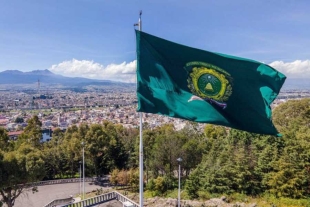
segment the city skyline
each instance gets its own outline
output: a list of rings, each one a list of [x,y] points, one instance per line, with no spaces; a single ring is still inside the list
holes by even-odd
[[[97,0],[91,1],[77,0],[45,2],[14,0],[12,1],[4,1],[0,9],[0,54],[2,58],[0,65],[0,71],[9,70],[27,71],[48,69],[55,73],[70,77],[80,77],[131,82],[135,81],[134,73],[136,62],[135,48],[134,23],[137,23],[139,11],[142,9],[143,31],[184,45],[210,51],[233,55],[256,60],[269,64],[285,74],[288,78],[301,78],[310,79],[310,69],[309,50],[310,42],[309,38],[310,15],[307,9],[310,3],[306,1],[295,2],[290,0],[278,2],[274,1],[207,1],[197,0],[190,3],[183,1],[172,0],[168,1],[111,1]]]

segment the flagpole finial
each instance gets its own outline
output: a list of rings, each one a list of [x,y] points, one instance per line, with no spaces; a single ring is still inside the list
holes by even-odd
[[[142,28],[142,22],[141,18],[142,14],[142,10],[140,10],[139,17],[139,24],[138,22],[139,26],[139,29],[141,32]]]
[[[140,10],[139,15],[139,19],[138,23],[135,23],[134,26],[138,26],[140,31],[142,30],[142,23],[141,18],[142,14],[142,10]]]

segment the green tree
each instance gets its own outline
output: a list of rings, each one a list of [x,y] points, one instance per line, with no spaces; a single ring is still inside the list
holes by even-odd
[[[18,196],[28,187],[27,183],[36,181],[41,180],[44,176],[44,167],[43,154],[37,149],[28,144],[24,144],[16,151],[0,152],[0,166],[1,164],[0,173],[0,193],[2,197],[2,202],[6,204],[9,207],[14,206],[15,201]],[[32,189],[35,190],[35,188]]]
[[[65,171],[67,171],[66,166],[65,168],[67,161],[66,154],[64,150],[64,143],[63,145],[64,139],[64,133],[58,128],[57,128],[53,131],[52,138],[49,142],[45,142],[44,145],[44,159],[45,163],[46,175],[45,179],[53,179],[57,176],[63,177]]]
[[[160,176],[159,176],[154,180],[155,186],[155,190],[157,194],[161,195],[165,192],[166,192],[167,189],[166,188],[165,178]]]
[[[143,155],[146,174],[146,182],[148,182],[149,178],[149,172],[152,171],[152,165],[154,162],[154,154],[155,134],[154,130],[147,129],[143,131]],[[138,149],[139,144],[137,142],[137,145],[135,157],[139,158],[139,147]],[[137,162],[135,166],[139,166]],[[137,139],[137,141],[140,141],[140,139]],[[139,160],[137,159],[136,161],[138,162]]]
[[[121,137],[118,133],[118,125],[116,125],[110,122],[106,121],[104,122],[103,123],[103,129],[108,136],[109,138],[106,146],[107,148],[107,156],[102,160],[102,164],[103,166],[107,166],[107,170],[102,173],[107,173],[111,171],[111,169],[115,168],[115,167],[119,169],[124,169],[126,166],[127,161],[128,163],[128,153],[127,153]]]
[[[186,181],[186,183],[185,188],[188,194],[191,199],[197,199],[199,196],[199,191],[203,186],[204,185],[203,181],[205,178],[203,177],[204,173],[202,168],[200,164],[195,170],[191,172],[191,173]]]
[[[135,143],[137,136],[138,138],[139,130],[136,128],[126,128],[121,125],[116,125],[116,130],[122,145],[123,145],[124,149],[125,156],[127,157],[127,162],[126,160],[125,167],[126,169],[133,168],[138,166],[137,159],[140,156],[132,156],[135,152]],[[144,140],[144,135],[143,138]]]
[[[0,150],[7,151],[11,149],[12,149],[13,145],[12,146],[12,142],[10,142],[9,137],[6,130],[4,128],[0,127]]]
[[[177,169],[178,165],[177,161],[177,158],[181,157],[182,153],[181,150],[184,143],[185,139],[180,133],[176,133],[173,126],[173,125],[168,124],[170,125],[164,125],[160,127],[155,130],[156,136],[153,150],[153,155],[154,159],[152,163],[153,167],[153,171],[156,176],[157,172],[159,172],[163,175],[168,174],[168,175],[172,175],[174,169]]]
[[[24,121],[25,120],[21,117],[17,117],[14,122],[17,123],[23,123]]]
[[[131,168],[129,171],[129,181],[128,183],[132,190],[134,191],[138,191],[139,189],[139,170],[137,168],[133,169],[135,168]]]
[[[274,109],[273,116],[273,121],[278,130],[284,135],[284,137],[290,138],[294,138],[295,137],[295,133],[298,132],[301,127],[309,127],[310,113],[310,99],[308,98],[309,99],[295,100],[290,100],[282,104]]]
[[[70,137],[72,138],[68,139],[68,135],[67,134],[67,139],[64,140],[62,145],[61,148],[63,151],[65,156],[68,169],[67,174],[73,177],[74,175],[78,170],[77,171],[80,159],[81,161],[82,155],[82,148],[81,139],[78,132],[74,132]]]
[[[203,154],[207,148],[206,144],[206,140],[201,131],[198,127],[197,123],[189,122],[188,122],[182,130],[178,131],[183,140],[181,149],[180,154],[182,161],[181,168],[182,166],[181,172],[184,172],[186,177],[188,176],[191,171],[191,170],[195,169],[200,162],[201,162]]]
[[[118,183],[118,175],[120,171],[118,169],[114,169],[111,173],[110,179],[110,183],[113,185],[117,185]]]
[[[41,146],[42,132],[41,130],[42,124],[38,117],[36,115],[27,121],[28,125],[27,126],[24,130],[23,134],[24,134],[27,140],[27,142],[31,144],[35,147],[39,147]]]
[[[45,174],[44,161],[44,155],[41,150],[42,150],[41,137],[42,137],[41,130],[42,125],[37,116],[35,116],[28,120],[28,126],[25,128],[24,133],[21,134],[16,142],[10,141],[6,131],[2,128],[0,128],[0,166],[0,193],[2,198],[2,202],[9,206],[9,207],[13,206],[16,199],[27,187],[28,189],[27,183],[32,182],[39,180],[43,178]]]
[[[303,99],[301,100],[291,100],[278,106],[274,111],[274,122],[276,126],[283,135],[283,139],[285,143],[278,160],[274,164],[274,170],[268,174],[267,181],[269,191],[278,196],[297,198],[309,196],[310,192],[309,186],[310,182],[309,172],[310,166],[310,132],[309,128],[310,124],[310,99]]]
[[[86,143],[86,147],[88,154],[90,157],[93,169],[94,169],[94,173],[98,176],[102,173],[108,171],[105,169],[109,167],[107,166],[102,164],[103,159],[108,159],[112,158],[108,153],[109,143],[109,139],[110,139],[108,135],[103,129],[102,125],[96,124],[92,124],[94,125],[91,125],[86,135],[85,136]]]

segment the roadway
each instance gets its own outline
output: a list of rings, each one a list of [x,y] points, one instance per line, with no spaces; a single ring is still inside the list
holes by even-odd
[[[15,202],[15,203],[14,207],[42,207],[52,201],[56,199],[60,199],[67,198],[71,196],[76,197],[80,192],[80,183],[68,183],[64,184],[58,184],[52,185],[38,186],[38,192],[37,192],[33,194],[31,190],[29,190],[20,195]],[[86,182],[85,185],[85,192],[90,192],[97,189],[103,188],[104,189],[108,189],[102,187],[98,185],[96,185],[90,182]],[[114,202],[108,203],[113,205],[110,205],[111,206],[115,207],[114,206],[118,207],[120,205],[115,204],[115,205],[111,203],[115,203]],[[108,206],[110,206],[101,204],[100,207]],[[120,203],[117,200],[116,203]]]

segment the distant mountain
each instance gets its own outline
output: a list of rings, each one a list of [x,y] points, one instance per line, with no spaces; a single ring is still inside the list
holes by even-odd
[[[295,78],[287,78],[282,88],[282,92],[284,90],[310,90],[310,81],[309,79],[297,78],[293,79]]]
[[[130,87],[135,88],[137,84],[118,82],[107,80],[98,80],[83,78],[77,78],[67,77],[60,75],[55,74],[50,71],[46,69],[44,70],[35,70],[28,72],[23,72],[16,70],[7,70],[0,73],[0,84],[36,84],[40,80],[41,85],[61,85],[64,87],[76,87],[78,88],[90,85],[102,86],[121,87]],[[310,90],[310,79],[295,79],[287,78],[283,86],[282,90]]]
[[[108,80],[98,80],[83,78],[77,78],[67,77],[60,75],[55,74],[50,71],[46,69],[44,70],[36,70],[28,72],[23,72],[16,70],[8,70],[1,72],[0,73],[0,84],[36,84],[40,79],[40,83],[45,84],[54,85],[58,84],[68,87],[79,87],[89,85],[135,85],[133,84],[119,82],[115,82]]]

